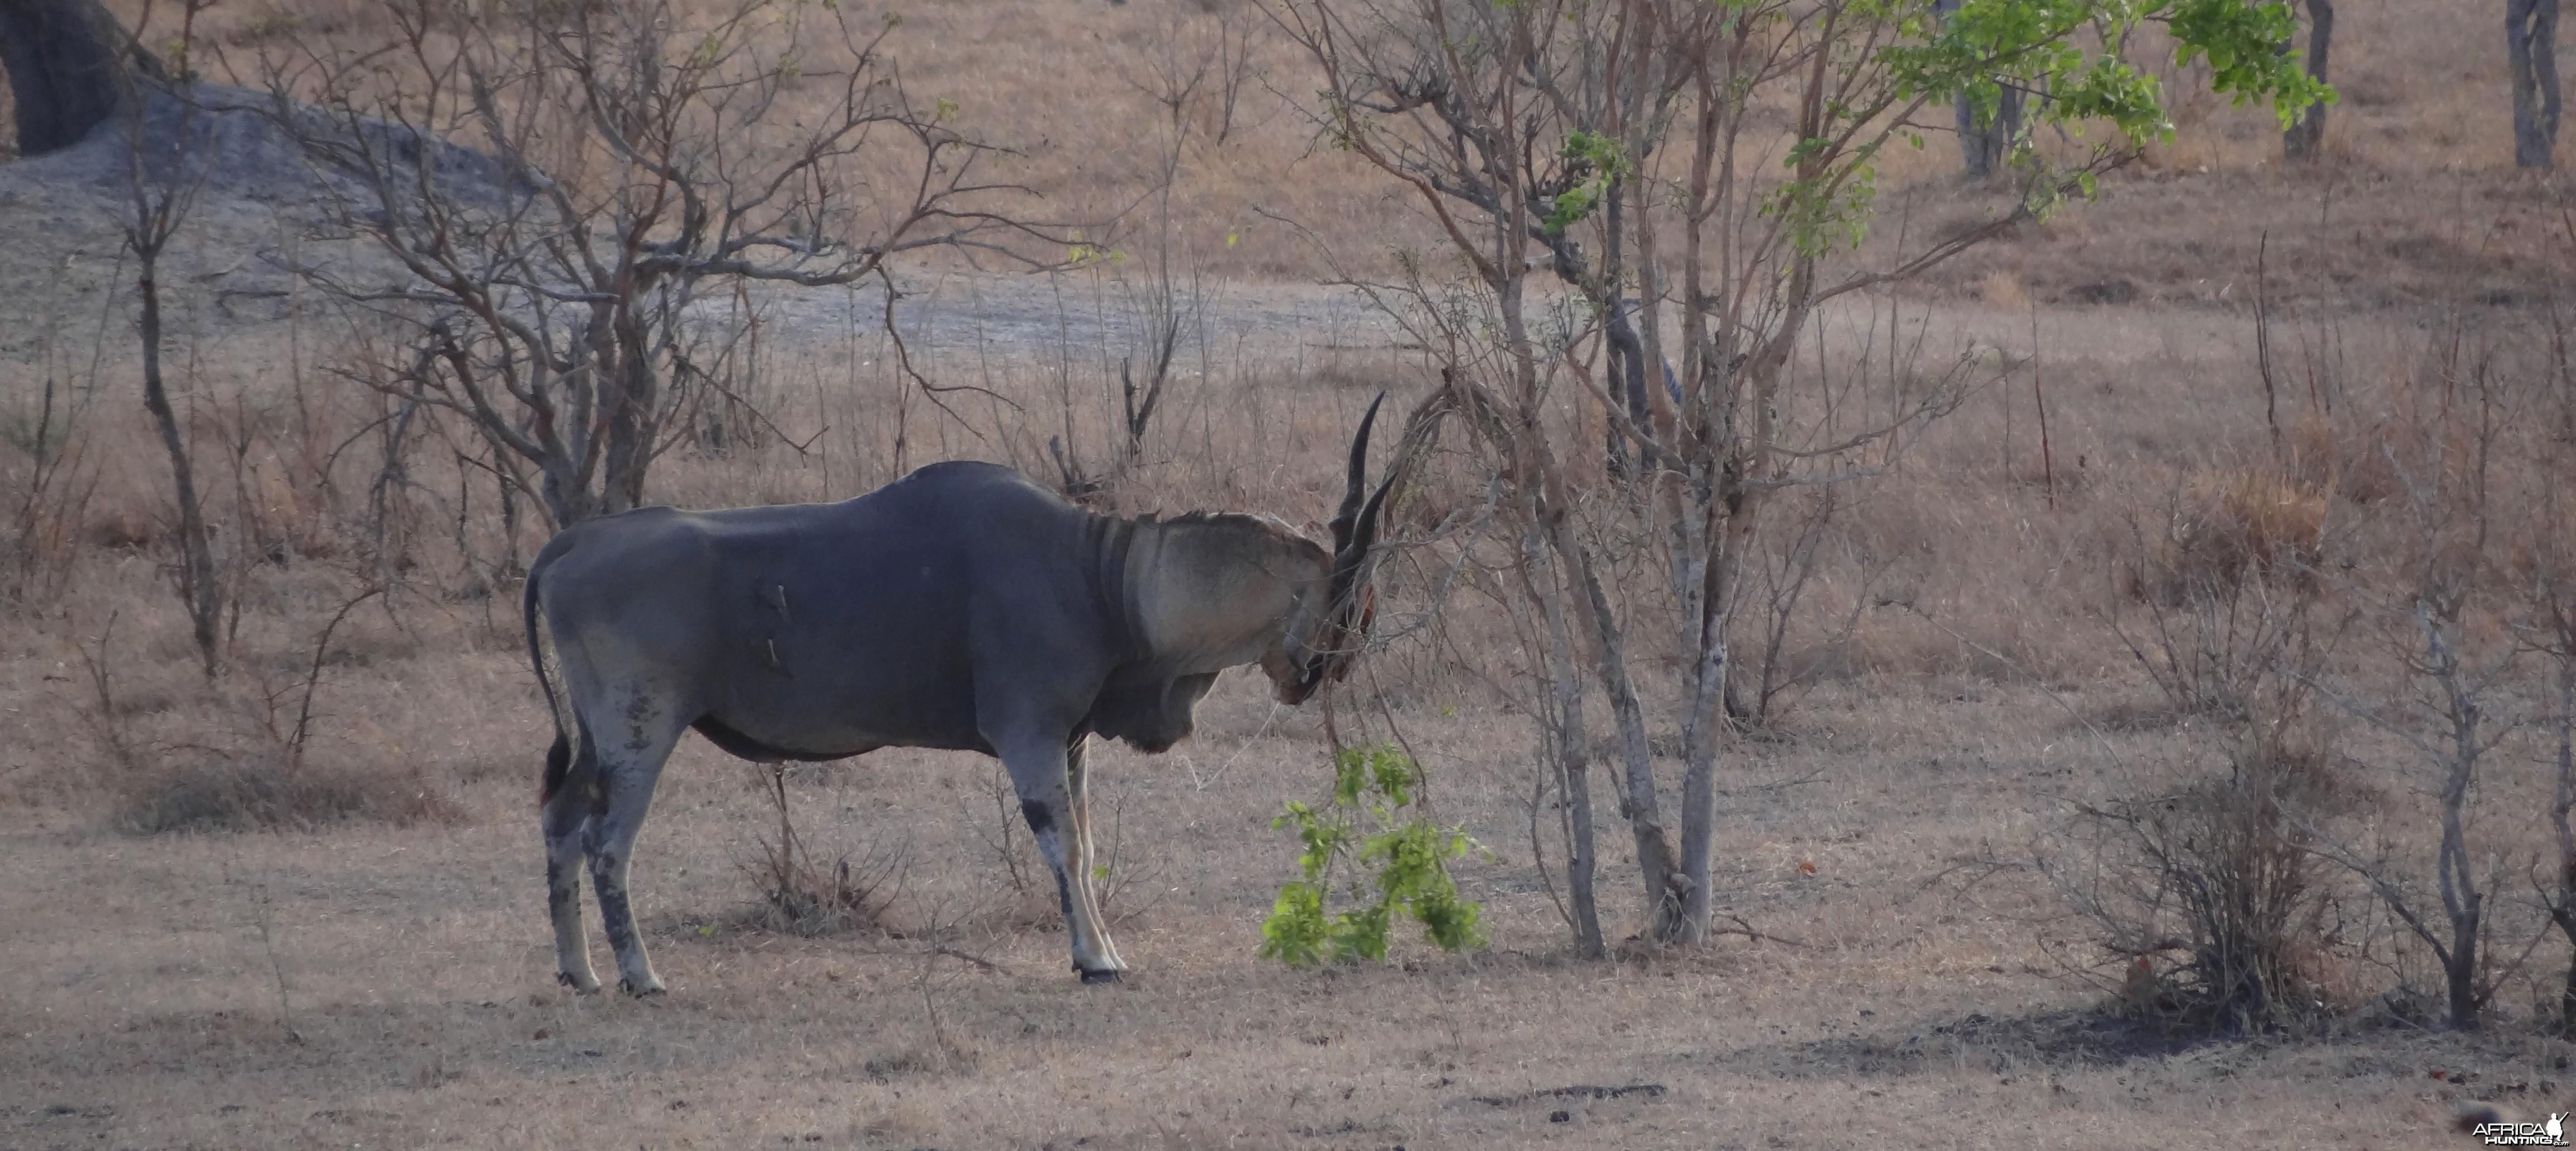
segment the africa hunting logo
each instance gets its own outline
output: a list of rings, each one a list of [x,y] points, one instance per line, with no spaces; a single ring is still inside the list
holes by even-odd
[[[2552,1113],[2544,1123],[2484,1122],[2474,1126],[2470,1133],[2487,1146],[2516,1146],[2569,1147],[2570,1143],[2565,1133],[2565,1121],[2576,1115]]]

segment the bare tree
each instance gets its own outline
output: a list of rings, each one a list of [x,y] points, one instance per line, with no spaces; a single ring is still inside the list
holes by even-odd
[[[128,194],[119,223],[127,249],[136,257],[142,382],[146,409],[152,418],[171,469],[180,555],[175,581],[206,676],[212,680],[220,669],[224,595],[184,422],[171,402],[162,359],[163,330],[160,273],[162,259],[188,216],[209,175],[209,158],[188,144],[194,134],[185,129],[194,109],[159,92],[164,83],[160,69],[129,64],[125,61],[149,59],[137,52],[117,61],[112,73],[120,88],[117,105],[125,114]],[[176,147],[155,147],[145,119],[157,95],[161,102],[178,105],[181,128],[167,137]],[[184,48],[191,40],[195,19],[207,3],[187,0],[178,41]]]
[[[2562,103],[2555,57],[2555,36],[2560,0],[2506,0],[2506,31],[2512,94],[2517,167],[2551,168]]]
[[[2386,734],[2413,753],[2412,773],[2434,799],[2438,826],[2429,896],[2415,866],[2385,842],[2373,851],[2309,825],[2318,852],[2362,878],[2396,918],[2431,951],[2443,974],[2450,1025],[2474,1030],[2494,989],[2483,956],[2498,879],[2495,856],[2474,846],[2471,808],[2485,782],[2482,771],[2498,744],[2524,721],[2508,694],[2524,645],[2490,637],[2479,621],[2504,606],[2499,594],[2506,541],[2499,516],[2507,492],[2497,459],[2515,419],[2505,390],[2484,365],[2451,364],[2417,402],[2432,408],[2411,450],[2379,445],[2402,485],[2409,537],[2394,595],[2374,596],[2355,585],[2352,590],[2374,603],[2392,663],[2402,676],[2400,690],[2376,694],[2365,681],[2321,693],[2349,714]]]
[[[2552,921],[2571,944],[2571,953],[2560,995],[2558,1027],[2562,1037],[2576,1037],[2576,822],[2570,819],[2576,808],[2576,588],[2568,585],[2569,570],[2554,562],[2541,578],[2538,596],[2540,649],[2553,666],[2548,720],[2553,738],[2553,798],[2549,817],[2558,855],[2552,877],[2540,887]]]
[[[652,460],[687,433],[691,406],[725,392],[726,367],[744,330],[708,319],[700,303],[762,284],[810,287],[882,281],[890,331],[896,293],[889,261],[928,248],[1012,259],[1010,241],[1040,233],[998,209],[1021,189],[977,179],[990,147],[956,131],[951,104],[916,105],[884,49],[897,20],[864,26],[845,9],[748,0],[704,18],[670,0],[523,6],[457,27],[432,0],[383,0],[392,42],[349,49],[314,39],[262,61],[272,99],[267,112],[326,176],[340,225],[370,240],[393,274],[379,282],[370,268],[307,264],[301,271],[333,295],[410,333],[408,353],[361,373],[369,384],[470,421],[508,482],[539,501],[556,527],[638,505]]]
[[[1269,11],[1322,77],[1318,133],[1416,192],[1474,281],[1475,303],[1423,322],[1426,347],[1444,350],[1446,400],[1488,445],[1525,542],[1526,586],[1551,626],[1546,681],[1599,686],[1611,709],[1620,807],[1635,838],[1652,939],[1705,941],[1712,913],[1709,877],[1732,615],[1749,543],[1779,491],[1863,477],[1887,468],[1913,433],[1957,403],[1963,373],[1937,370],[1881,383],[1866,406],[1844,408],[1789,366],[1825,302],[1909,277],[2076,193],[2163,120],[2146,85],[2047,113],[2110,115],[2122,140],[2055,172],[2033,165],[2014,204],[1992,219],[1875,266],[1836,268],[1870,218],[1877,155],[1967,94],[1981,107],[2082,70],[2089,85],[2130,73],[2094,71],[2077,31],[2135,18],[2126,7],[2036,14],[2013,0],[1966,0],[1957,20],[1934,21],[1931,0],[1900,4],[1758,2],[1724,7],[1660,0],[1592,4],[1467,0],[1281,0]],[[2241,0],[2191,0],[2187,34],[2223,40],[2219,87],[2261,96],[2305,91],[2272,53],[2279,13],[2248,22]],[[1555,414],[1567,393],[1614,429],[1635,463],[1615,497],[1587,491]],[[1683,682],[1661,719],[1678,729],[1683,778],[1678,812],[1667,812],[1651,736],[1657,692],[1639,676],[1641,644],[1677,660]],[[1577,291],[1580,311],[1554,311],[1527,281],[1541,267]],[[1413,283],[1389,292],[1442,315],[1413,258]],[[1551,727],[1580,732],[1579,704],[1559,703]],[[1587,764],[1586,752],[1559,751],[1568,780]],[[1666,338],[1678,336],[1677,371],[1664,376]]]

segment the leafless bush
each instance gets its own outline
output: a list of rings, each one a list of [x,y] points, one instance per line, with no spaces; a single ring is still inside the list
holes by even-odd
[[[259,676],[243,666],[202,690],[230,727],[183,742],[144,739],[136,733],[117,688],[116,615],[112,613],[94,643],[78,647],[87,697],[82,711],[102,758],[95,766],[114,805],[113,824],[133,833],[309,830],[348,820],[402,825],[453,820],[459,813],[414,764],[401,766],[311,762],[308,752],[317,727],[316,701],[332,651],[332,639],[354,609],[379,593],[371,587],[343,603],[324,625],[294,674],[284,677]]]
[[[2345,619],[2315,593],[2314,585],[2285,587],[2262,579],[2185,577],[2151,554],[2140,561],[2148,580],[2160,584],[2169,594],[2143,600],[2144,624],[2113,621],[2114,632],[2175,713],[2187,716],[2210,716],[2232,726],[2268,728],[2270,743],[2283,747],[2311,737],[2313,683],[2331,655]]]
[[[2131,579],[2157,591],[2139,598],[2144,625],[2112,620],[2112,629],[2177,715],[2215,725],[2218,768],[2189,761],[2149,771],[2108,800],[2075,803],[2073,818],[2040,853],[2040,867],[2092,931],[2103,953],[2120,965],[2119,1006],[2144,1022],[2184,1032],[2252,1032],[2294,1026],[2322,1011],[2320,961],[2330,886],[2321,879],[2306,818],[2339,805],[2328,729],[2313,713],[2315,677],[2325,669],[2340,631],[2312,580],[2267,576],[2265,564],[2280,562],[2273,538],[2238,516],[2227,532],[2152,536],[2132,525]]]
[[[899,850],[882,852],[856,861],[844,854],[827,866],[818,865],[793,823],[787,790],[787,768],[782,764],[764,765],[761,774],[776,822],[775,833],[756,836],[758,858],[743,867],[759,891],[770,928],[811,936],[853,929],[882,927],[885,910],[899,892],[906,874],[904,854]]]
[[[1163,23],[1137,60],[1112,64],[1123,82],[1153,102],[1177,131],[1193,131],[1222,146],[1236,132],[1245,97],[1261,89],[1265,76],[1256,55],[1268,24],[1256,14],[1230,5],[1199,18],[1186,17]]]
[[[117,824],[139,834],[227,831],[302,831],[353,820],[400,826],[456,819],[456,810],[416,771],[378,767],[294,765],[266,756],[228,757],[199,749],[187,749],[130,773],[123,782]]]
[[[2038,854],[2041,869],[2095,933],[2097,943],[2120,969],[2121,1007],[2147,1022],[2177,1030],[2251,1032],[2289,1026],[2318,1013],[2316,960],[2322,941],[2327,896],[2305,838],[2287,808],[2303,801],[2308,776],[2297,765],[2249,744],[2238,748],[2219,771],[2184,767],[2149,782],[2141,792],[2096,804],[2077,804],[2073,822]]]
[[[1008,922],[1052,929],[1060,924],[1055,883],[1032,838],[1024,833],[1018,800],[1005,771],[996,762],[980,788],[992,805],[993,819],[989,825],[978,819],[971,829],[1005,876]],[[1099,868],[1096,884],[1101,909],[1122,923],[1140,914],[1153,903],[1124,897],[1141,888],[1152,891],[1160,869],[1141,862],[1124,837],[1123,803],[1113,795],[1102,795],[1098,773],[1091,773],[1089,804],[1096,812],[1106,799],[1106,818],[1093,828],[1099,840],[1087,854]]]
[[[33,402],[13,402],[0,412],[0,437],[15,454],[0,472],[0,489],[17,493],[0,533],[0,599],[20,605],[51,600],[68,582],[80,535],[100,478],[83,425],[99,394],[94,371],[84,387],[57,364],[57,331],[65,317],[49,302],[45,321],[40,326],[38,360],[45,377]],[[54,288],[61,287],[63,268],[53,268]],[[49,301],[63,298],[59,290],[46,293]]]
[[[2318,678],[2319,692],[2339,711],[2385,737],[2388,752],[2362,767],[2432,797],[2435,841],[2429,861],[2378,826],[2346,834],[2309,822],[2316,851],[2361,879],[2440,967],[2449,1026],[2474,1030],[2510,964],[2499,964],[2489,945],[2504,905],[2497,899],[2502,863],[2476,813],[2481,798],[2496,786],[2490,766],[2501,743],[2533,718],[2518,676],[2529,647],[2506,621],[2529,604],[2512,573],[2515,553],[2526,550],[2515,524],[2539,500],[2522,483],[2555,484],[2542,470],[2510,467],[2529,396],[2512,373],[2502,370],[2494,347],[2450,338],[2395,398],[2413,433],[2381,446],[2402,493],[2392,506],[2385,578],[2368,584],[2356,574],[2338,580],[2363,606],[2374,658]]]
[[[983,782],[984,795],[992,802],[995,819],[989,827],[979,820],[973,829],[1001,868],[1014,895],[1025,901],[1052,894],[1040,880],[1049,878],[1038,856],[1034,838],[1021,835],[1016,795],[1002,766],[996,761]],[[1053,910],[1051,901],[1047,907],[1036,909],[1041,913]]]
[[[89,694],[84,715],[106,761],[101,767],[129,772],[138,761],[134,741],[125,727],[116,696],[110,649],[118,614],[111,611],[96,641],[94,652],[88,645],[80,645],[76,650],[82,662]]]
[[[1829,485],[1784,501],[1777,515],[1753,541],[1734,591],[1740,602],[1727,612],[1738,634],[1732,645],[1726,711],[1740,723],[1756,729],[1771,725],[1797,693],[1846,667],[1850,641],[1873,599],[1873,589],[1891,567],[1852,539],[1846,511],[1852,496],[1843,485]],[[1849,584],[1828,588],[1827,571],[1849,573]],[[1831,592],[1840,596],[1835,602],[1818,603]]]
[[[2561,1037],[2576,1038],[2576,510],[2563,484],[2546,483],[2526,510],[2531,539],[2526,549],[2528,571],[2522,572],[2526,641],[2549,669],[2540,712],[2547,735],[2552,792],[2548,823],[2555,849],[2554,866],[2534,865],[2533,883],[2553,923],[2572,947],[2559,992],[2557,1027]],[[2571,347],[2564,314],[2552,308],[2546,365],[2551,382],[2534,414],[2536,461],[2551,474],[2564,475],[2576,462],[2576,387],[2576,347]]]

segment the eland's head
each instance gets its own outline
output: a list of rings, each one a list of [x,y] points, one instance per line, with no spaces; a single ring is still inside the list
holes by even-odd
[[[1372,425],[1385,396],[1381,393],[1366,412],[1350,449],[1346,490],[1340,508],[1331,522],[1332,546],[1329,555],[1314,555],[1318,570],[1298,582],[1298,593],[1275,643],[1261,656],[1260,665],[1273,683],[1277,700],[1290,705],[1301,704],[1325,685],[1343,679],[1365,642],[1375,608],[1370,576],[1382,505],[1400,467],[1391,468],[1373,493],[1366,489],[1366,461]]]

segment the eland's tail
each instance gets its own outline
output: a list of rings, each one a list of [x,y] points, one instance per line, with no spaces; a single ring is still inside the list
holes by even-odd
[[[523,616],[532,665],[548,706],[549,714],[555,728],[555,738],[548,751],[541,785],[540,804],[551,800],[568,777],[573,751],[564,720],[564,703],[547,671],[545,649],[539,630],[539,580],[543,564],[532,565],[523,592]]]

